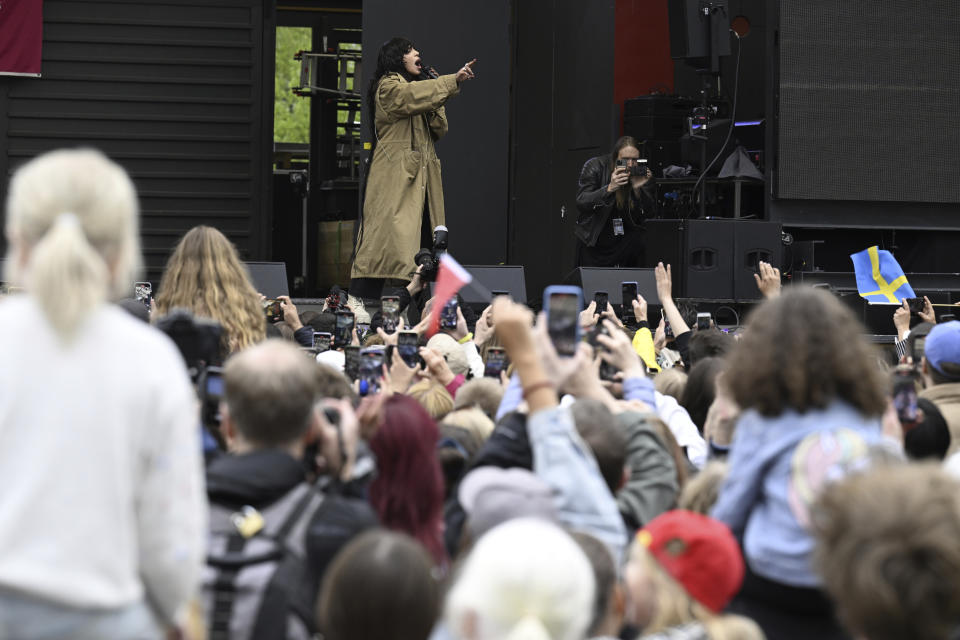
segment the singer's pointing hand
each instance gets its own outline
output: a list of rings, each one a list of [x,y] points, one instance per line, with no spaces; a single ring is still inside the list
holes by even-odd
[[[460,83],[467,79],[471,79],[475,77],[472,67],[477,61],[477,59],[473,59],[473,60],[467,63],[457,72],[456,77],[456,81]]]

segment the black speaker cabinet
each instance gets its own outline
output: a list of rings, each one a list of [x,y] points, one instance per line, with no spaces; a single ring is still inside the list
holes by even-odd
[[[286,266],[285,262],[266,262],[250,261],[244,263],[247,267],[252,282],[257,291],[269,298],[275,298],[281,295],[289,295]]]
[[[740,220],[736,221],[733,296],[735,300],[745,300],[758,299],[762,297],[756,285],[754,275],[758,270],[758,263],[763,260],[780,269],[782,262],[781,224],[775,222]]]
[[[583,290],[584,301],[587,305],[596,291],[607,291],[610,303],[616,308],[620,307],[622,300],[621,282],[627,282],[636,281],[638,285],[638,292],[650,305],[659,304],[659,299],[657,295],[655,277],[653,269],[578,267],[569,273],[564,280],[565,284],[580,286]]]
[[[648,266],[655,266],[658,261],[671,264],[674,296],[679,297],[720,300],[749,300],[761,297],[753,278],[759,261],[766,261],[779,268],[781,261],[780,224],[772,222],[726,219],[714,220],[648,220],[646,231],[646,251]]]
[[[526,304],[528,300],[527,295],[525,277],[525,271],[523,266],[498,265],[463,265],[465,269],[473,276],[473,281],[460,291],[460,295],[467,304],[485,305],[491,302],[490,294],[495,291],[507,291],[514,301]]]

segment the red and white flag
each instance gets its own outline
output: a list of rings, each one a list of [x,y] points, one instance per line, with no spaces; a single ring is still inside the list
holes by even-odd
[[[427,332],[428,337],[434,335],[438,330],[442,308],[453,298],[461,288],[472,281],[472,275],[467,271],[447,252],[441,255],[434,295],[433,304],[431,309],[430,320]]]
[[[0,0],[0,75],[41,76],[41,57],[43,33],[42,0]]]

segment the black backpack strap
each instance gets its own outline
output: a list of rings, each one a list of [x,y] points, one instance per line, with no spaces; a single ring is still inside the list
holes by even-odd
[[[231,633],[230,626],[235,598],[236,588],[235,582],[242,565],[238,564],[231,567],[218,567],[217,576],[214,583],[212,611],[210,613],[210,640],[230,640]],[[229,557],[240,557],[247,539],[235,531],[228,537],[225,554]]]

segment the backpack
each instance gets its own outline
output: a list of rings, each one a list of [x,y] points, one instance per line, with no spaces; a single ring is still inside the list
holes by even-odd
[[[209,640],[310,640],[315,630],[313,617],[314,605],[309,596],[316,592],[306,561],[306,529],[324,500],[323,496],[307,483],[301,483],[261,512],[247,506],[238,511],[214,504],[210,504],[210,535],[207,562],[203,579],[203,593],[209,624]]]

